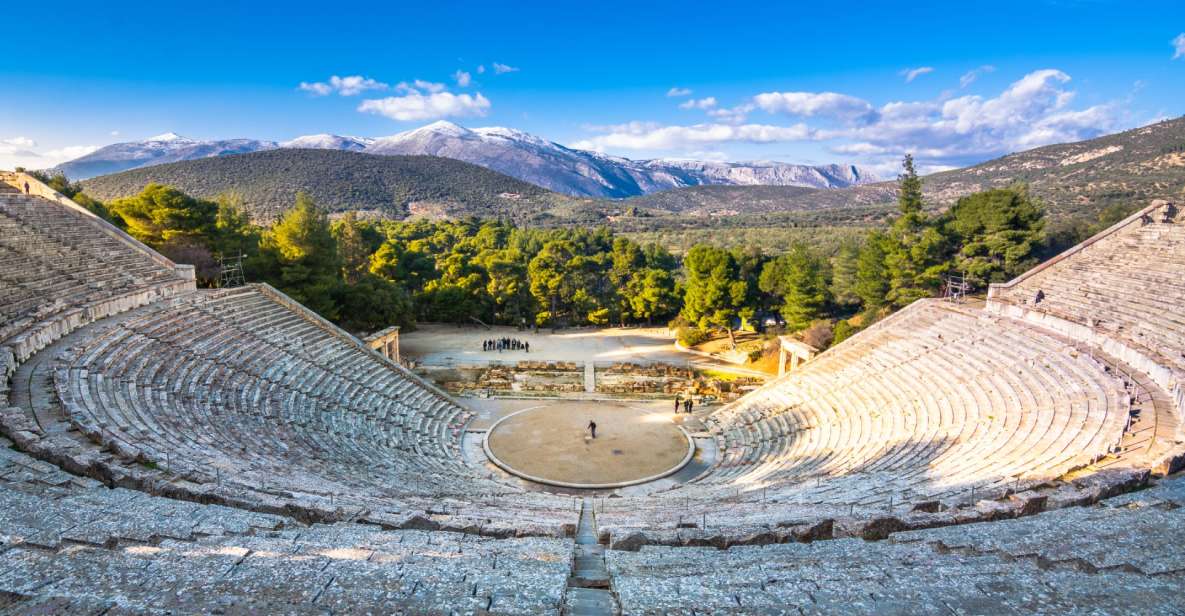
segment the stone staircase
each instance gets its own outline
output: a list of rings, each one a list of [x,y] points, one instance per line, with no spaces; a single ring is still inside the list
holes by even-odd
[[[594,509],[594,501],[590,498],[584,498],[582,505],[581,514],[574,547],[572,570],[565,599],[564,614],[578,616],[614,615],[620,613],[616,599],[610,589],[611,581],[605,562],[604,549],[597,541],[597,532]]]

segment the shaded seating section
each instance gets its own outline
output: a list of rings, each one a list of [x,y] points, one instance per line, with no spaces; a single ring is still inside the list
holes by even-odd
[[[55,387],[71,423],[95,443],[117,453],[128,467],[148,467],[228,495],[250,507],[254,500],[263,511],[276,500],[313,511],[334,512],[332,518],[363,516],[380,523],[405,524],[408,514],[481,519],[454,524],[476,527],[500,516],[519,529],[538,522],[542,534],[561,534],[560,526],[571,521],[569,500],[539,495],[510,510],[481,507],[482,495],[514,490],[481,477],[462,461],[459,449],[461,432],[471,413],[400,367],[284,305],[252,286],[238,289],[195,293],[185,299],[151,306],[75,347],[55,369]],[[533,519],[533,500],[543,501],[537,519]]]
[[[695,613],[912,614],[1018,614],[1051,613],[1163,614],[1181,611],[1185,556],[1172,538],[1185,530],[1185,504],[1179,484],[1106,501],[1103,506],[1058,511],[1020,519],[902,533],[880,542],[848,539],[726,549],[647,546],[636,552],[608,551],[607,560],[624,613],[690,614]]]
[[[0,298],[0,345],[11,346],[19,361],[82,324],[164,297],[193,289],[193,280],[180,274],[168,260],[146,249],[140,250],[103,231],[95,220],[68,207],[40,197],[24,195],[5,181],[6,177],[0,177]]]
[[[1060,340],[1015,322],[934,300],[920,302],[707,418],[719,443],[720,461],[707,475],[656,497],[613,505],[601,518],[603,527],[615,527],[618,534],[631,528],[670,527],[670,511],[696,524],[707,514],[710,526],[769,525],[804,515],[835,516],[858,512],[906,511],[919,502],[937,502],[949,508],[1038,484],[1103,457],[1121,440],[1131,402],[1121,383],[1099,363]]]
[[[156,497],[135,490],[107,489],[94,480],[75,477],[7,448],[11,443],[0,439],[0,608],[7,613],[138,613],[164,611],[172,613],[417,613],[482,612],[517,614],[554,613],[559,608],[568,571],[572,541],[546,538],[492,539],[461,533],[413,530],[385,531],[376,526],[346,523],[308,526],[291,518]]]

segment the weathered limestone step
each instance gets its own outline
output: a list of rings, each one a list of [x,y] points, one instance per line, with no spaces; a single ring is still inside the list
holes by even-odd
[[[564,614],[572,616],[592,616],[606,614],[615,614],[617,609],[616,601],[611,592],[604,589],[570,588],[565,599]]]

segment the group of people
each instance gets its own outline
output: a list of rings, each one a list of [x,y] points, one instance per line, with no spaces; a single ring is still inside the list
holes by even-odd
[[[512,351],[521,350],[528,353],[530,352],[530,342],[519,340],[514,338],[504,337],[505,338],[491,339],[483,341],[483,351]]]
[[[690,396],[686,399],[682,399],[677,395],[674,402],[674,411],[676,415],[681,411],[688,414],[692,413],[693,401]]]

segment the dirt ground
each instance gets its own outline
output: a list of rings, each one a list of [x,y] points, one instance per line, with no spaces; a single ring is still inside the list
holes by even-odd
[[[512,416],[498,424],[488,437],[490,449],[505,464],[523,474],[561,482],[584,484],[606,484],[632,481],[674,470],[687,454],[689,442],[686,434],[673,423],[671,412],[612,402],[589,401],[539,405]],[[597,422],[597,439],[588,438],[587,425],[591,419]]]

